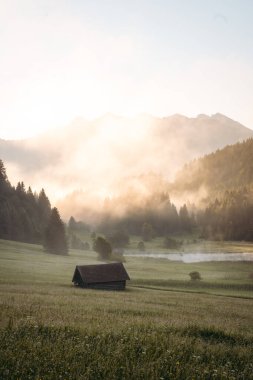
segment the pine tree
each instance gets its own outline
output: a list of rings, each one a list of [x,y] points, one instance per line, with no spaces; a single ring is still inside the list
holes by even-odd
[[[190,218],[186,204],[185,204],[180,208],[179,213],[179,217],[181,228],[184,231],[190,231],[192,226],[191,220]]]
[[[69,230],[72,231],[76,230],[77,224],[77,223],[73,216],[71,216],[68,223]]]
[[[51,253],[63,255],[67,255],[68,253],[68,248],[67,241],[64,224],[61,219],[57,208],[56,207],[52,209],[52,210],[47,227],[46,228],[45,234],[44,245],[45,250]]]
[[[0,159],[0,181],[7,181],[6,169],[5,168],[3,161]]]
[[[152,225],[146,222],[145,222],[142,227],[142,238],[146,243],[146,241],[150,241],[152,240],[154,235],[154,231]]]
[[[40,230],[43,231],[44,231],[48,223],[51,213],[51,207],[50,202],[44,190],[45,189],[42,189],[39,194],[38,199],[38,210],[40,217]]]
[[[5,167],[3,162],[0,158],[0,194],[5,192],[6,190],[10,190],[11,187],[7,176]]]

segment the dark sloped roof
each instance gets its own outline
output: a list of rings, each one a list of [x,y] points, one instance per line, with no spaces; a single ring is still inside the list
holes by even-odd
[[[73,283],[76,274],[78,271],[84,283],[98,283],[116,281],[121,281],[130,280],[130,279],[122,263],[112,263],[108,264],[88,265],[77,266],[76,267],[72,281]]]

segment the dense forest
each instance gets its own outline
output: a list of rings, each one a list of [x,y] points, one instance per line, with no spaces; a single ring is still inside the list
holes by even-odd
[[[176,196],[182,194],[185,198],[188,192],[192,194],[201,194],[200,189],[204,190],[205,196],[196,198],[198,206],[198,211],[196,214],[198,227],[202,231],[201,236],[208,239],[235,240],[246,240],[253,241],[253,139],[251,138],[246,141],[229,146],[196,160],[185,166],[179,173],[176,180],[170,188],[171,193]]]
[[[201,238],[215,240],[238,240],[253,241],[253,192],[246,187],[239,190],[225,191],[215,198],[211,197],[205,200],[207,205],[203,208],[198,208],[192,204],[184,205],[180,207],[178,212],[175,206],[165,194],[160,194],[160,201],[157,196],[155,201],[144,206],[130,210],[120,217],[114,217],[108,214],[103,216],[97,230],[109,236],[111,231],[124,231],[130,234],[141,236],[143,241],[148,241],[158,236],[163,237],[173,236],[193,233]]]
[[[87,243],[83,242],[78,238],[79,230],[94,231],[104,234],[114,247],[115,240],[126,241],[128,235],[139,235],[144,242],[159,236],[169,240],[171,236],[193,233],[204,239],[223,240],[242,240],[253,241],[253,138],[243,142],[230,146],[192,162],[184,167],[173,184],[164,186],[161,190],[152,191],[150,195],[137,202],[127,202],[127,195],[106,200],[102,211],[95,225],[88,226],[89,220],[84,218],[82,222],[77,222],[71,216],[68,228],[70,247],[80,249],[88,249]],[[42,188],[39,194],[33,193],[30,187],[26,190],[24,184],[20,181],[15,188],[9,183],[3,163],[0,160],[0,238],[35,243],[43,243],[45,236],[52,236],[51,231],[57,223],[62,231],[62,240],[66,240],[63,234],[64,227],[57,209],[53,214],[59,220],[53,224],[48,231],[52,211],[49,199]],[[204,198],[196,196],[196,203],[188,202],[188,193],[199,194],[199,188],[204,186],[207,190]],[[177,197],[182,200],[181,205],[177,206],[172,202],[173,197]],[[125,205],[120,213],[115,212],[121,205]],[[60,249],[66,253],[67,249]]]
[[[253,241],[253,191],[246,188],[239,190],[225,191],[221,196],[210,202],[204,211],[198,211],[198,225],[202,232],[201,236],[206,239],[221,240],[238,240]]]
[[[0,159],[0,238],[3,239],[25,242],[43,244],[47,251],[54,253],[58,253],[60,247],[61,254],[67,254],[67,243],[65,237],[64,225],[56,208],[51,209],[51,204],[43,188],[38,194],[34,193],[30,187],[26,190],[23,182],[19,182],[16,187],[12,186],[9,181],[6,172],[3,161]]]
[[[154,237],[159,236],[165,236],[169,234],[187,232],[191,232],[195,224],[195,219],[194,215],[189,213],[187,206],[185,204],[177,210],[176,206],[171,201],[168,193],[164,192],[156,192],[145,199],[142,204],[132,205],[126,209],[122,215],[115,215],[109,211],[115,209],[113,204],[117,204],[121,201],[118,199],[111,199],[109,210],[102,215],[97,227],[99,229],[97,230],[109,235],[111,231],[120,230],[126,231],[130,234],[142,236],[144,241],[150,240]]]
[[[142,205],[130,208],[120,217],[114,217],[108,213],[101,221],[99,228],[106,233],[109,228],[121,228],[132,234],[142,235],[143,240],[157,236],[165,236],[186,233],[197,232],[201,238],[219,240],[244,240],[253,241],[253,138],[243,142],[231,145],[190,163],[181,170],[174,183],[167,186],[167,191],[153,193]],[[176,208],[169,198],[181,199],[183,206]],[[110,210],[119,202],[112,198],[110,202]],[[195,200],[195,204],[188,201],[188,197]],[[201,194],[203,187],[205,191]]]

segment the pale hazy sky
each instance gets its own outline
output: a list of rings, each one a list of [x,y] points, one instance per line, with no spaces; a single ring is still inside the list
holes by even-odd
[[[76,117],[93,118],[107,112],[130,116],[144,112],[159,116],[164,116],[179,113],[192,116],[202,113],[210,114],[221,112],[253,129],[253,0],[80,0],[0,0],[0,138],[21,138],[53,127],[67,124]]]

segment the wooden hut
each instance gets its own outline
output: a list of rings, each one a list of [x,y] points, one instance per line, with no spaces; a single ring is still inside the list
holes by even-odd
[[[130,279],[122,263],[109,263],[111,264],[88,265],[76,266],[72,281],[74,285],[79,286],[85,288],[102,289],[111,290],[124,290],[126,285],[126,280],[130,280]]]

